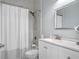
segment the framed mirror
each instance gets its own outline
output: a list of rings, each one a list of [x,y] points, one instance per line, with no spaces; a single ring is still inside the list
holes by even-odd
[[[74,29],[75,26],[79,25],[79,1],[75,1],[71,3],[70,3],[63,7],[56,9],[55,16],[55,29]]]

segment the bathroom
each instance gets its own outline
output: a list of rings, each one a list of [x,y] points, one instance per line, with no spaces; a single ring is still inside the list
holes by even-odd
[[[79,20],[78,22],[79,16],[78,18],[79,12],[78,13],[79,7],[79,1],[77,0],[0,0],[0,59],[79,59],[79,27]],[[66,19],[64,22],[64,15],[66,15]],[[65,8],[69,8],[71,10],[69,10]],[[66,13],[63,12],[67,11],[66,12]],[[68,11],[68,14],[67,13]],[[68,16],[68,19],[67,17]]]

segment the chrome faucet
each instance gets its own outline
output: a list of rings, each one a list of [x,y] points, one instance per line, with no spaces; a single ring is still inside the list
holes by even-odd
[[[61,36],[57,34],[54,34],[56,40],[57,39],[61,40]]]

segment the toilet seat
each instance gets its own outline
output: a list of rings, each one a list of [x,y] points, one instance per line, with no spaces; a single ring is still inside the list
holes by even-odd
[[[38,50],[34,49],[35,50],[30,50],[25,53],[27,55],[37,55],[38,54]]]
[[[38,54],[38,50],[36,49],[32,49],[34,50],[30,50],[25,53],[26,57],[30,59],[32,58],[35,59],[36,58]]]

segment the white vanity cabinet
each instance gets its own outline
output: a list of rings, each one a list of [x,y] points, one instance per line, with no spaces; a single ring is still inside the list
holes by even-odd
[[[69,49],[63,48],[60,47],[60,51],[59,49],[60,52],[59,57],[60,55],[59,59],[79,59],[79,52],[73,51]]]
[[[45,42],[41,41],[39,41],[39,59],[58,59],[58,47]]]
[[[66,48],[59,45],[56,45],[52,43],[50,45],[50,41],[49,43],[44,41],[41,41],[40,39],[39,44],[39,59],[79,59],[79,52]]]

